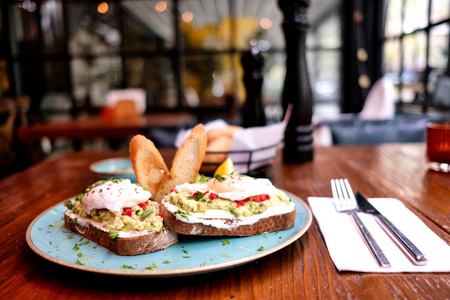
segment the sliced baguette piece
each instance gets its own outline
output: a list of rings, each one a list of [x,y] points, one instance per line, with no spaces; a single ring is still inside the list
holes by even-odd
[[[202,124],[199,124],[194,127],[189,135],[177,151],[173,160],[171,169],[169,174],[166,175],[161,181],[157,189],[157,192],[154,200],[160,203],[165,195],[169,193],[177,185],[185,183],[193,183],[199,171],[205,155],[207,142],[207,136],[204,128]]]
[[[64,218],[65,223],[64,224],[66,228],[98,244],[119,255],[130,256],[149,253],[164,249],[178,242],[178,238],[176,233],[168,229],[164,229],[158,232],[150,232],[146,234],[130,237],[118,237],[114,239],[109,237],[109,232],[105,228],[101,228],[94,226],[88,222],[74,221],[75,218],[82,219],[74,215],[69,215],[69,213],[65,213]]]
[[[156,195],[158,186],[161,181],[169,172],[165,162],[157,148],[155,147],[154,143],[142,135],[135,135],[131,141],[129,146],[130,150],[130,157],[137,180],[141,186],[149,190],[152,196]]]
[[[180,234],[188,235],[211,236],[249,236],[260,235],[266,233],[284,230],[294,226],[296,215],[296,207],[292,212],[272,216],[258,220],[257,222],[251,225],[242,225],[232,229],[222,229],[200,223],[189,223],[178,220],[175,215],[166,208],[163,203],[161,206],[161,211],[166,226],[170,229]]]

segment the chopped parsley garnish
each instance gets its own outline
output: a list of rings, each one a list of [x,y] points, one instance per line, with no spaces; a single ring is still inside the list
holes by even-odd
[[[73,223],[77,223],[78,219],[76,218],[75,218],[70,221]]]
[[[125,269],[135,269],[131,266],[127,265],[124,264],[122,267]]]
[[[78,251],[80,249],[79,244],[76,243],[74,247],[73,246],[73,250]]]
[[[234,208],[231,208],[230,210],[230,214],[231,212],[237,219],[238,215]]]
[[[193,200],[198,201],[203,198],[204,194],[203,192],[199,191],[198,191],[193,194],[194,195],[188,196],[189,201],[190,200]]]
[[[264,247],[262,246],[258,248],[257,251],[263,251],[264,249]]]
[[[118,237],[119,236],[119,232],[115,230],[111,229],[110,229],[109,233],[109,237],[112,239],[114,239]]]
[[[222,240],[222,246],[224,246],[230,244],[230,241],[228,240]]]
[[[184,249],[183,252],[187,254],[188,254],[188,250]]]
[[[153,210],[149,209],[145,209],[142,215],[141,216],[140,220],[143,221],[149,216],[153,213]]]
[[[166,260],[162,263],[167,264],[171,263],[169,262],[171,261]]]
[[[218,174],[217,173],[214,177],[215,179],[221,182],[221,181],[225,181],[226,179],[226,178]]]
[[[197,174],[196,178],[194,182],[195,183],[205,183],[211,179],[211,177],[206,176],[202,174]]]
[[[191,256],[183,256],[183,258],[191,258]]]
[[[82,262],[78,259],[77,258],[76,264],[80,265],[84,265],[84,263],[80,263]]]
[[[177,213],[178,214],[184,218],[188,220],[189,220],[187,216],[191,214],[188,212],[183,211],[179,210],[178,209],[175,213],[174,211],[174,217]]]
[[[77,254],[78,257],[82,257],[82,253],[81,252]]]
[[[230,255],[228,254],[223,254],[222,257],[230,257]]]
[[[75,205],[73,205],[71,200],[67,200],[69,201],[64,202],[64,205],[70,210],[72,210],[74,206]]]
[[[144,268],[147,270],[153,270],[157,269],[157,267],[156,263],[154,263],[149,267]]]

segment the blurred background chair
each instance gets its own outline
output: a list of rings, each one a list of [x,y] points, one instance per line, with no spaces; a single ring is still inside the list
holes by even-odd
[[[382,77],[376,81],[370,90],[365,101],[363,108],[359,114],[358,113],[358,118],[362,120],[384,120],[393,119],[395,116],[395,95],[394,86],[391,80],[386,77]]]
[[[337,118],[326,120],[316,120],[314,136],[314,142],[316,146],[347,145],[379,144],[384,143],[397,143],[420,142],[425,141],[426,129],[427,123],[431,121],[439,121],[443,117],[437,116],[399,113],[395,114],[395,97],[394,86],[390,79],[384,77],[377,80],[370,90],[360,113],[354,114],[343,114]]]

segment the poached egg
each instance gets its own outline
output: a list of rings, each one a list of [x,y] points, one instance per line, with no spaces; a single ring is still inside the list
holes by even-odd
[[[146,201],[150,199],[151,193],[140,186],[131,182],[129,179],[119,179],[117,180],[107,180],[100,184],[96,184],[82,197],[83,209],[85,212],[90,213],[91,209],[107,209],[112,212],[122,211],[125,207],[132,207],[138,204]]]
[[[235,174],[233,175],[223,175],[218,178],[213,178],[205,183],[184,184],[176,186],[175,190],[179,192],[185,192],[192,194],[198,191],[205,192],[207,191],[216,193],[222,198],[234,201],[240,201],[250,197],[265,194],[269,194],[277,190],[276,189],[269,179],[261,178],[255,178],[243,175]]]

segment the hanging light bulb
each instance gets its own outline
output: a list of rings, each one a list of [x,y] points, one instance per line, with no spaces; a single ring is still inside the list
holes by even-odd
[[[104,14],[108,12],[109,8],[108,4],[106,3],[108,2],[103,2],[98,5],[97,10],[99,13]]]

